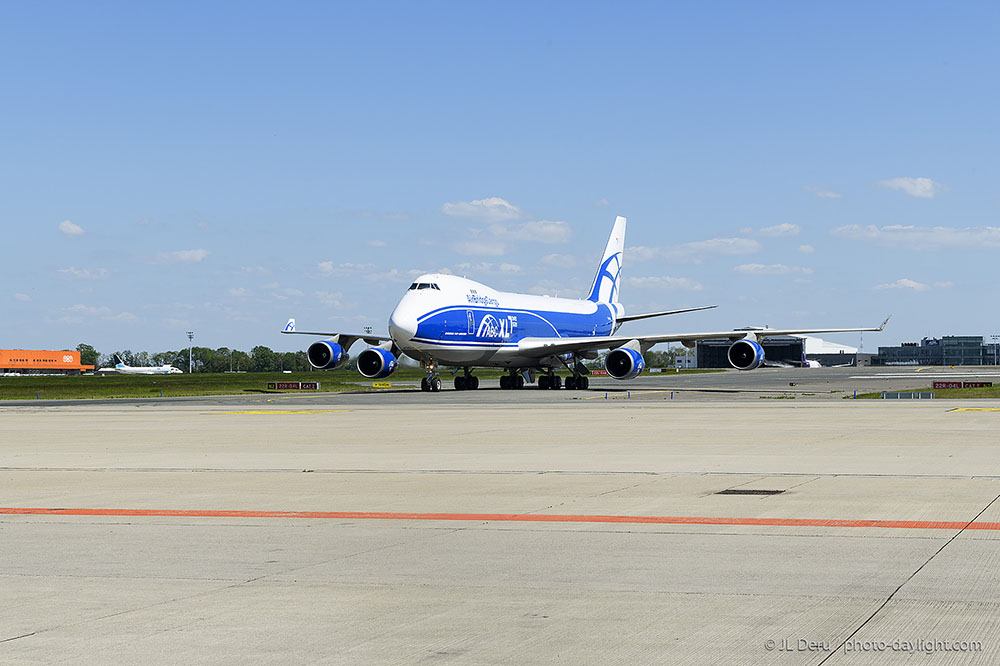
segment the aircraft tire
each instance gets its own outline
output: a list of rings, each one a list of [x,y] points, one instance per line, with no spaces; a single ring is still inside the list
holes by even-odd
[[[543,375],[538,378],[538,388],[544,390],[548,389],[550,386],[550,380],[548,375]]]
[[[524,379],[522,375],[519,374],[514,377],[514,389],[522,389],[524,385]]]
[[[422,378],[421,381],[421,391],[425,392],[430,390],[430,386],[428,381],[426,378]]]
[[[460,391],[467,389],[467,382],[465,377],[461,375],[457,375],[454,380],[454,386],[455,390]]]
[[[500,387],[502,390],[506,390],[510,389],[510,377],[507,375],[502,375],[500,378]]]
[[[440,377],[435,377],[430,380],[429,387],[430,385],[430,391],[435,392],[440,392],[442,383]]]
[[[577,384],[577,380],[572,376],[566,378],[565,383],[565,388],[568,390],[574,390],[578,388]]]
[[[469,380],[467,388],[471,390],[475,390],[479,388],[479,378],[473,375],[468,378]]]
[[[581,390],[587,390],[589,387],[589,378],[586,376],[581,376],[578,380],[578,388]]]
[[[553,375],[552,386],[553,389],[558,389],[562,388],[562,380],[561,376],[557,375]]]

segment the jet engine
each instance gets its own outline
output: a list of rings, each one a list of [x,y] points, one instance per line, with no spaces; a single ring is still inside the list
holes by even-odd
[[[310,345],[307,351],[307,357],[309,362],[314,368],[321,369],[334,369],[343,366],[349,360],[349,356],[345,349],[338,343],[331,339],[318,341]]]
[[[748,339],[741,339],[732,344],[727,353],[728,359],[732,366],[740,370],[752,370],[760,367],[765,362],[765,354],[761,345],[755,341]]]
[[[357,364],[359,373],[365,377],[371,379],[381,379],[387,377],[393,373],[397,366],[397,358],[389,351],[379,348],[369,348],[359,354]]]
[[[642,372],[645,366],[645,362],[643,356],[637,351],[625,347],[621,347],[609,352],[605,360],[605,367],[609,375],[618,380],[629,380],[634,378]]]

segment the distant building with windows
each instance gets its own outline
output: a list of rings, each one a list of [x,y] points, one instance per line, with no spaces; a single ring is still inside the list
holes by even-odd
[[[879,352],[872,360],[873,365],[889,366],[910,365],[943,366],[976,365],[998,365],[1000,345],[984,343],[984,336],[944,336],[940,338],[925,337],[919,342],[907,342],[895,347],[879,347]]]

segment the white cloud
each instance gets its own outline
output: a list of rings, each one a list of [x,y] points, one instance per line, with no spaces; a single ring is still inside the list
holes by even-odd
[[[815,248],[811,245],[806,244],[798,246],[798,252],[805,254],[811,254],[815,252]]]
[[[85,233],[83,229],[69,220],[66,220],[58,224],[59,231],[68,236],[79,236]]]
[[[744,275],[805,275],[813,273],[812,269],[805,267],[790,266],[782,264],[767,264],[752,263],[735,266],[733,270]]]
[[[911,289],[915,291],[921,292],[929,290],[930,286],[926,284],[918,282],[908,278],[901,278],[891,283],[881,284],[874,287],[875,290],[897,289]]]
[[[388,244],[385,240],[374,239],[367,241],[367,245],[374,247],[386,247]]]
[[[650,247],[637,246],[626,249],[626,260],[631,259],[638,262],[658,259],[679,262],[701,263],[706,256],[717,255],[741,255],[757,253],[761,248],[760,243],[753,239],[734,237],[736,238],[718,238],[681,244],[672,246]]]
[[[190,263],[196,263],[200,262],[208,256],[209,251],[204,249],[192,249],[188,250],[183,250],[157,253],[154,258],[154,263],[163,264]]]
[[[76,304],[64,309],[68,314],[59,319],[61,321],[71,323],[82,323],[88,320],[97,319],[108,321],[131,321],[136,318],[134,314],[124,311],[116,314],[108,306],[93,306],[82,304]]]
[[[454,251],[462,255],[483,256],[500,256],[505,253],[506,247],[503,243],[492,241],[465,240],[453,242],[452,247]]]
[[[17,301],[22,302],[29,302],[32,300],[30,296],[22,293],[15,293],[13,298]]]
[[[908,225],[889,225],[880,227],[873,225],[864,226],[858,225],[848,225],[832,230],[832,234],[843,238],[866,241],[886,246],[917,250],[951,249],[955,248],[970,249],[989,247],[1000,247],[1000,227],[923,227]]]
[[[313,294],[317,301],[323,305],[330,307],[335,307],[337,308],[342,307],[342,300],[343,296],[342,292],[315,291]]]
[[[504,263],[496,264],[488,262],[480,262],[475,264],[469,263],[458,264],[456,268],[460,271],[467,274],[484,273],[494,273],[513,274],[520,273],[522,269],[519,265],[508,263]]]
[[[921,177],[900,177],[877,181],[877,184],[888,189],[900,190],[913,197],[922,198],[931,198],[943,192],[947,189],[943,184],[936,182],[929,178]]]
[[[571,235],[571,230],[568,222],[560,221],[541,220],[514,224],[496,223],[489,226],[488,230],[494,237],[505,240],[525,241],[547,243],[562,243],[568,241]]]
[[[316,266],[319,272],[325,275],[335,275],[344,276],[370,272],[376,270],[377,266],[373,264],[347,263],[335,264],[331,261],[323,261]]]
[[[803,186],[803,189],[812,193],[817,197],[831,199],[838,199],[842,197],[842,194],[833,191],[821,186]]]
[[[519,208],[499,197],[488,197],[483,199],[464,202],[452,202],[443,204],[441,211],[448,216],[479,220],[487,222],[494,222],[522,218],[523,214]]]
[[[661,276],[659,277],[635,277],[626,279],[629,285],[639,288],[650,288],[674,290],[684,290],[699,291],[704,288],[698,281],[685,277],[677,277]]]
[[[89,280],[99,280],[107,278],[109,274],[107,270],[103,268],[93,269],[79,269],[75,267],[69,267],[56,270],[61,276],[72,279]]]
[[[596,201],[595,201],[593,205],[598,207],[602,207],[607,206],[610,204],[609,200],[605,198],[602,198]]]
[[[540,262],[542,265],[559,268],[569,268],[576,265],[576,258],[571,255],[554,253],[545,256],[541,258]]]
[[[67,308],[69,312],[86,315],[107,315],[111,313],[111,309],[106,306],[89,306],[82,304],[76,304]]]
[[[249,295],[249,291],[243,287],[233,288],[228,290],[228,295],[236,297],[245,297]]]
[[[783,223],[777,225],[761,228],[759,231],[760,235],[765,236],[773,237],[794,236],[799,234],[801,229],[798,225],[790,223]]]

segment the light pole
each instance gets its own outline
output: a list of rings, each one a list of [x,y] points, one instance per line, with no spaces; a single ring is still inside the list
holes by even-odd
[[[230,368],[230,372],[231,374],[233,370],[232,363],[232,354],[233,350],[231,348],[229,351]]]
[[[191,374],[193,366],[192,359],[192,355],[194,332],[192,331],[187,331],[187,336],[189,340],[189,374]]]

